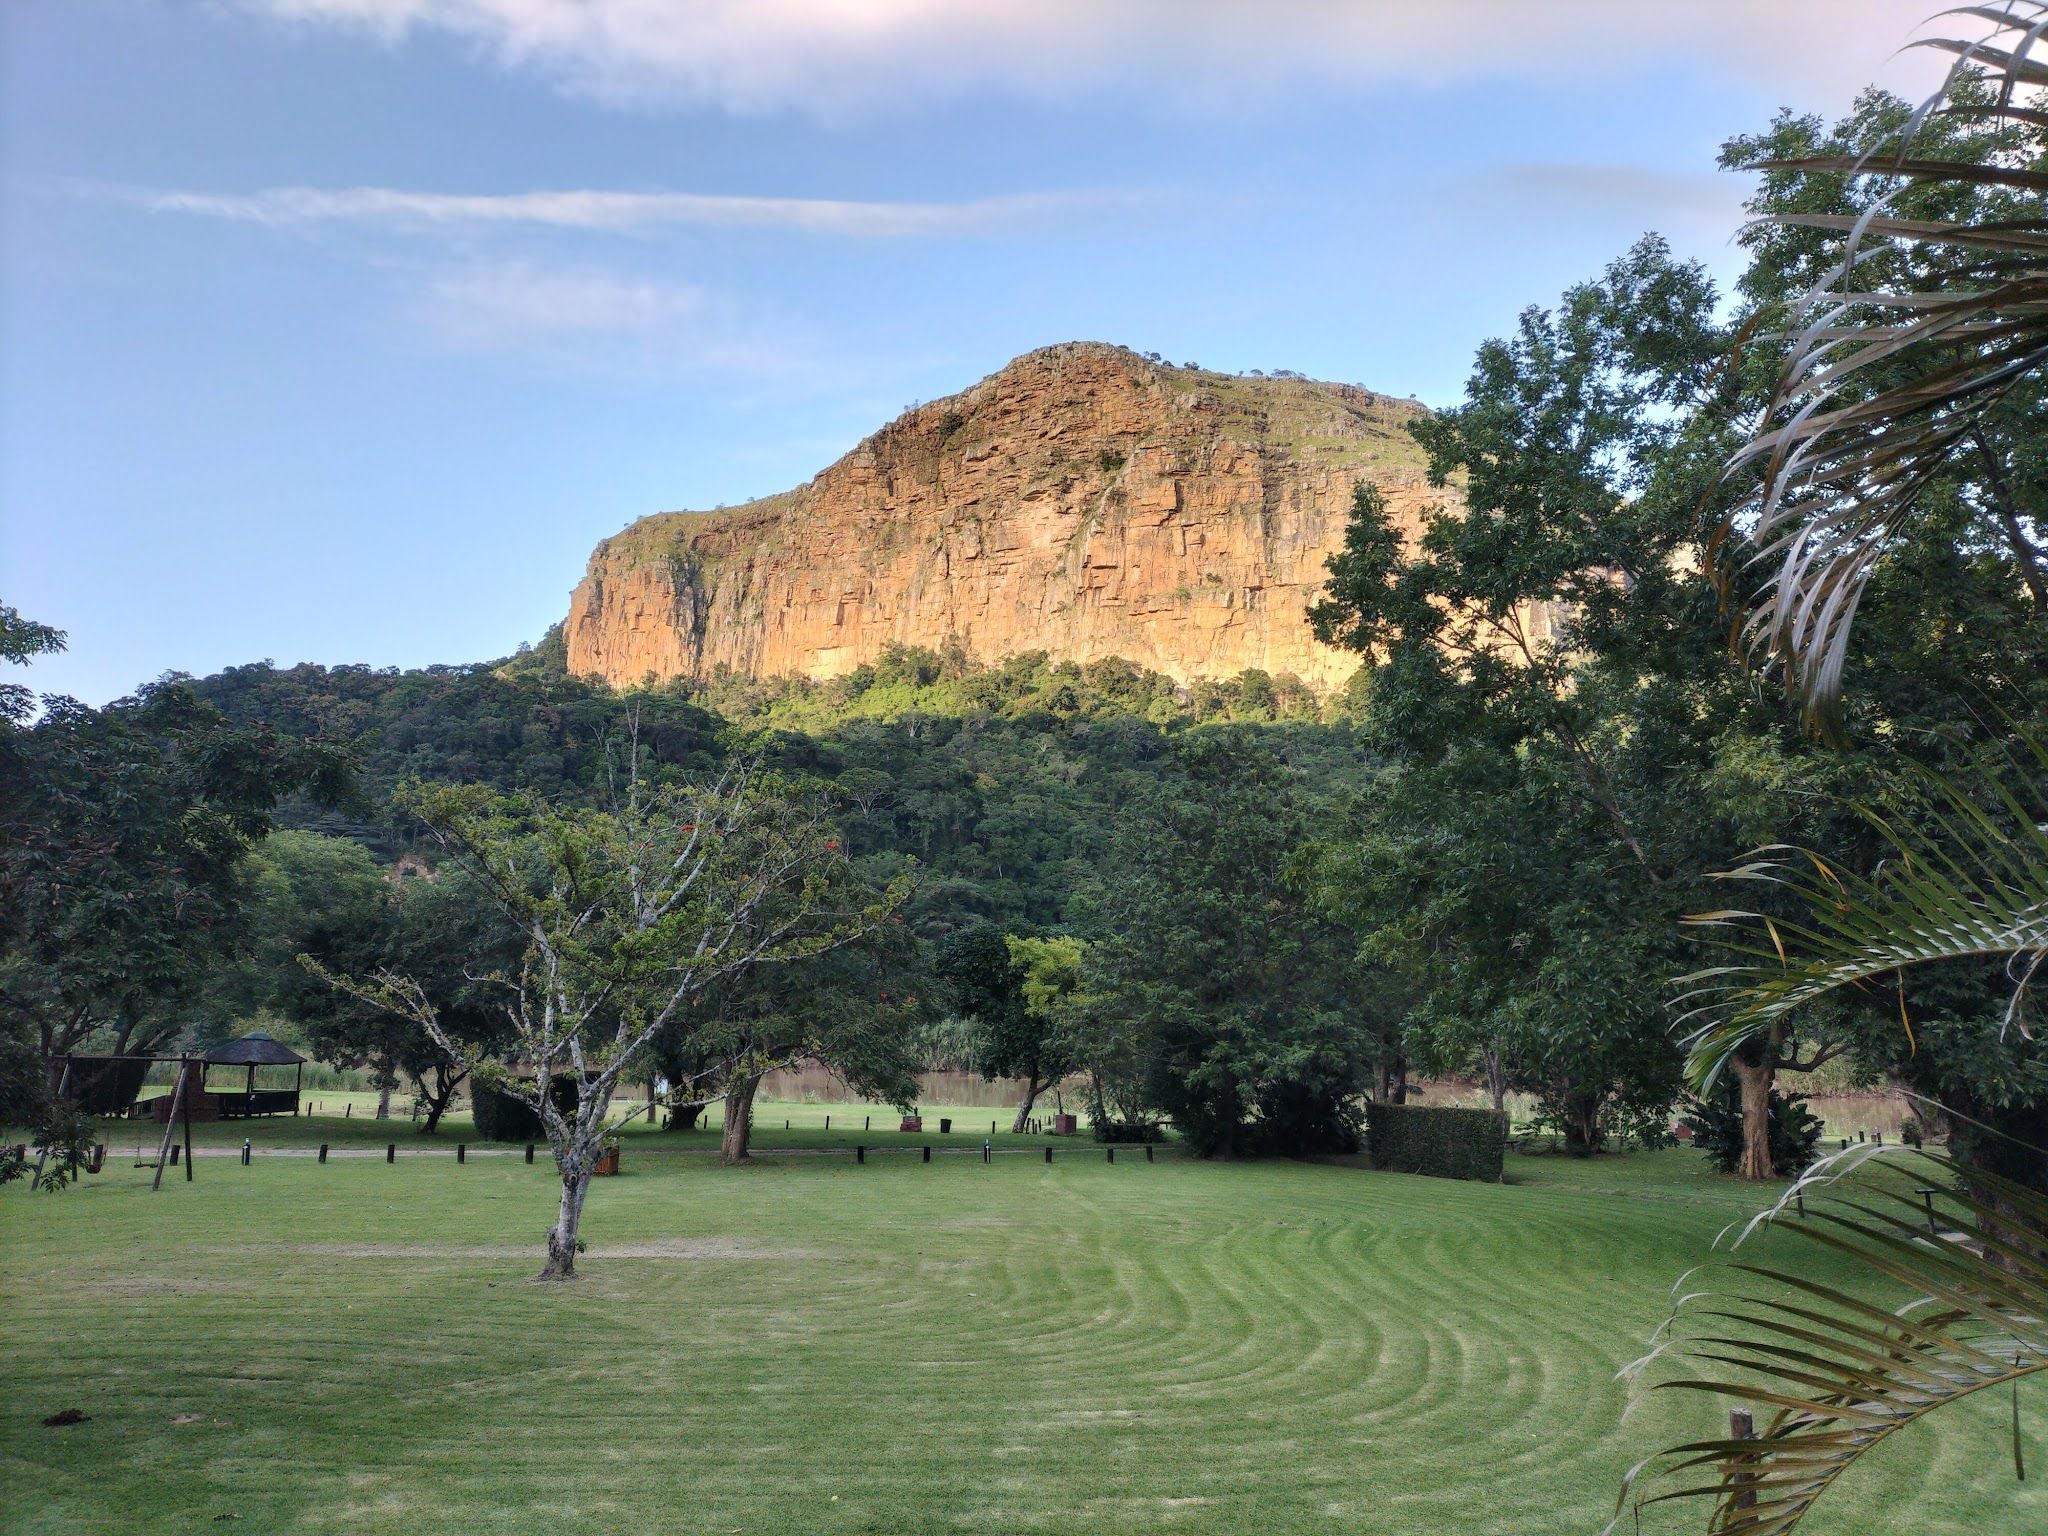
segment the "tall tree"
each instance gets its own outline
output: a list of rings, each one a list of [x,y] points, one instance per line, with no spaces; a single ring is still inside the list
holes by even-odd
[[[367,977],[326,973],[333,983],[363,1000],[407,1014],[483,1082],[518,1093],[538,1114],[555,1160],[562,1192],[540,1279],[573,1278],[583,1209],[597,1159],[615,1124],[609,1117],[613,1096],[628,1074],[647,1067],[651,1043],[701,996],[753,967],[807,959],[871,934],[900,910],[908,885],[893,885],[878,896],[852,876],[824,796],[764,777],[754,765],[739,762],[710,783],[650,785],[634,751],[618,801],[606,809],[571,808],[530,793],[503,795],[481,786],[411,786],[403,800],[448,858],[472,878],[522,936],[523,952],[517,971],[496,978],[507,989],[512,1025],[509,1049],[529,1077],[514,1076],[503,1061],[473,1056],[446,1028],[440,1010],[419,980],[384,968]],[[552,1092],[558,1078],[574,1085],[574,1102],[562,1108]]]
[[[1085,982],[1100,1014],[1127,1019],[1140,1040],[1145,1098],[1202,1155],[1330,1150],[1354,1145],[1368,1049],[1357,1017],[1347,942],[1293,877],[1294,854],[1308,838],[1312,819],[1293,775],[1273,755],[1242,739],[1198,731],[1176,746],[1176,775],[1128,813],[1111,866],[1089,904],[1089,924],[1098,936],[1087,951]]]
[[[900,920],[884,923],[817,954],[748,969],[710,989],[683,1024],[692,1048],[712,1066],[711,1079],[724,1082],[720,1161],[730,1166],[748,1162],[754,1100],[762,1079],[773,1069],[818,1061],[865,1098],[907,1107],[917,1096],[915,1040],[919,1026],[934,1016],[933,983],[917,940]],[[881,893],[869,891],[865,899],[878,902]]]
[[[459,868],[430,871],[419,861],[395,867],[381,865],[357,842],[308,832],[274,832],[249,860],[250,925],[256,936],[250,972],[238,987],[245,1006],[271,1009],[300,1024],[312,1053],[338,1066],[369,1068],[380,1091],[377,1119],[388,1118],[391,1095],[405,1076],[415,1082],[424,1135],[434,1133],[469,1071],[463,1058],[492,1055],[508,1035],[507,997],[491,977],[507,974],[518,962],[518,934]],[[463,1042],[464,1057],[451,1054],[407,1016],[330,987],[302,963],[301,956],[332,972],[362,976],[383,968],[414,978],[435,1008],[444,1033]]]
[[[319,803],[342,803],[353,789],[348,757],[334,746],[232,725],[181,683],[169,681],[98,710],[62,697],[45,697],[36,716],[27,691],[11,684],[0,704],[0,1007],[30,1028],[45,1061],[77,1050],[149,1054],[176,1037],[186,1022],[177,1010],[240,943],[241,859],[270,831],[279,803],[298,795]],[[9,651],[54,647],[62,638],[6,610],[0,624]]]
[[[1006,1076],[1023,1080],[1024,1089],[1013,1120],[1013,1132],[1022,1133],[1040,1094],[1066,1076],[1074,1064],[1054,1016],[1032,1007],[1025,993],[1030,975],[1028,959],[1017,952],[1015,942],[992,924],[975,924],[947,936],[938,947],[937,973],[951,990],[955,1011],[973,1026],[977,1066],[986,1080]]]

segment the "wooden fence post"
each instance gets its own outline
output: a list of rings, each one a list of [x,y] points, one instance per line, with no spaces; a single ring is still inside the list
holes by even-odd
[[[1756,1438],[1752,1412],[1746,1409],[1732,1409],[1729,1415],[1731,1440],[1750,1440]],[[1736,1492],[1733,1498],[1733,1508],[1740,1510],[1754,1509],[1757,1501],[1755,1492],[1743,1487],[1754,1480],[1753,1474],[1738,1474],[1732,1479],[1744,1490]],[[1744,1465],[1754,1461],[1753,1457],[1737,1456],[1731,1459],[1735,1465]]]

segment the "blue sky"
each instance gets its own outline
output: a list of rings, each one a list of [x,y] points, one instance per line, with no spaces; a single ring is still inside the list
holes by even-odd
[[[592,544],[645,512],[734,502],[797,484],[910,402],[951,393],[1038,344],[1104,339],[1221,369],[1284,368],[1451,404],[1475,345],[1654,228],[1724,273],[1742,185],[1711,170],[1717,143],[1785,106],[1834,114],[1870,79],[1919,90],[1928,67],[1892,56],[1928,8],[1885,0],[1467,0],[404,0],[10,0],[0,11],[0,598],[70,633],[71,651],[31,668],[31,685],[103,702],[156,675],[261,659],[410,665],[501,656],[560,617]]]

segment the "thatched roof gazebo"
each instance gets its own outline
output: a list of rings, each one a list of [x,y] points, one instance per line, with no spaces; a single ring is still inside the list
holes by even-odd
[[[265,1032],[256,1031],[210,1050],[203,1058],[199,1086],[203,1097],[210,1094],[218,1105],[218,1113],[223,1119],[278,1114],[296,1115],[299,1110],[305,1058]],[[208,1089],[206,1075],[214,1067],[245,1067],[246,1075],[241,1091]],[[258,1067],[296,1067],[293,1086],[288,1089],[257,1089],[255,1080]]]

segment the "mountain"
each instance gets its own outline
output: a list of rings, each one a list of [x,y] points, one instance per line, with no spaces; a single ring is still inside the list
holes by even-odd
[[[1060,662],[1121,657],[1184,683],[1259,669],[1325,690],[1349,678],[1358,658],[1317,644],[1304,617],[1324,578],[1326,557],[1342,544],[1355,482],[1369,479],[1411,524],[1442,493],[1427,487],[1420,450],[1404,427],[1424,407],[1351,386],[1296,378],[1228,375],[1159,363],[1117,346],[1074,342],[1030,352],[959,395],[912,408],[800,488],[726,510],[653,514],[599,545],[573,597],[564,632],[569,671],[622,686],[731,671],[755,677],[846,675],[895,644],[961,649],[976,662],[1041,650]]]

